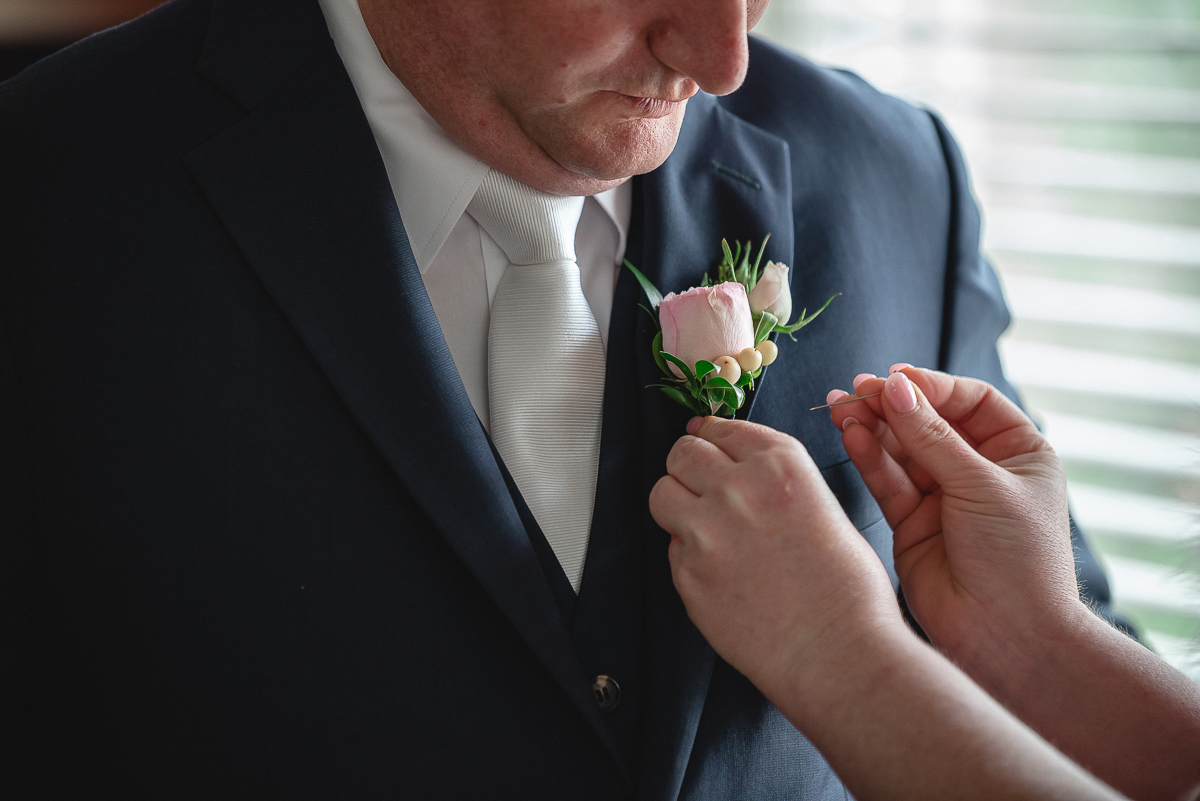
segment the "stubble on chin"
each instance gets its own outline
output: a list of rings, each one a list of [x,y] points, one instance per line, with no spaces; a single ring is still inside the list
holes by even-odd
[[[570,193],[592,194],[617,185],[635,175],[645,174],[659,167],[674,150],[682,123],[686,104],[682,104],[677,111],[666,117],[655,119],[627,119],[583,129],[570,127],[569,123],[525,132],[545,156],[563,172],[564,185],[574,183],[575,187]],[[577,181],[572,182],[569,176],[575,176]]]

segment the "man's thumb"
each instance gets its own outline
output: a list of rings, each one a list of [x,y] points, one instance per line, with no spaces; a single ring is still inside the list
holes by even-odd
[[[888,376],[883,389],[884,410],[887,421],[896,439],[910,457],[941,485],[962,477],[965,471],[973,471],[989,463],[972,448],[931,405],[917,386],[901,371]]]

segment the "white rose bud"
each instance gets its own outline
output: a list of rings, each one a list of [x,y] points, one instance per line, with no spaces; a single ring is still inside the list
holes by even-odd
[[[782,263],[768,262],[761,277],[749,295],[749,301],[752,312],[756,315],[766,310],[778,317],[780,325],[786,325],[790,317],[792,309],[792,299],[788,282],[788,267]]]

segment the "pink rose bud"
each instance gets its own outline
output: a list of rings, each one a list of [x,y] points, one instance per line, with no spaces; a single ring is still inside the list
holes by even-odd
[[[744,286],[735,282],[726,282],[713,287],[693,288],[681,294],[671,293],[664,298],[658,308],[663,334],[662,349],[685,362],[694,370],[696,362],[703,360],[712,362],[723,356],[735,356],[754,344],[754,329],[750,306]],[[678,376],[679,370],[672,364],[671,368]]]
[[[756,315],[767,310],[778,318],[781,326],[787,323],[792,311],[792,299],[788,282],[788,267],[782,263],[768,262],[761,277],[749,295],[749,301],[752,312]]]

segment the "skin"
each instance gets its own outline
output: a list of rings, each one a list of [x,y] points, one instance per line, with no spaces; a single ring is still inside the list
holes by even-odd
[[[848,453],[895,532],[895,561],[911,610],[943,656],[918,641],[902,622],[882,568],[844,516],[801,445],[787,436],[746,422],[695,419],[675,449],[650,501],[656,520],[673,535],[670,554],[675,582],[692,618],[718,652],[745,675],[818,746],[857,796],[877,798],[1106,798],[1114,796],[1062,754],[1135,799],[1194,799],[1200,774],[1200,688],[1096,617],[1077,599],[1061,466],[1041,434],[1017,407],[984,382],[898,365],[886,380],[865,374],[855,380],[858,401],[831,409]],[[845,392],[834,391],[829,402],[850,400]]]
[[[707,418],[694,420],[667,460],[668,474],[654,487],[649,506],[659,524],[672,535],[669,554],[675,583],[692,619],[721,656],[749,678],[820,750],[856,797],[880,799],[974,798],[979,799],[1109,799],[1118,797],[1024,727],[945,659],[915,637],[902,621],[890,581],[877,557],[847,519],[801,444],[791,437],[755,424]]]
[[[592,195],[660,166],[674,149],[688,99],[701,90],[721,96],[739,88],[747,72],[747,33],[763,14],[767,0],[412,0],[358,0],[367,26],[389,67],[457,145],[496,169],[542,191],[564,195]]]
[[[865,395],[883,392],[886,397],[833,407],[831,419],[842,430],[847,452],[893,526],[896,567],[910,608],[927,632],[935,630],[940,647],[956,656],[972,648],[980,625],[997,617],[1033,628],[1048,611],[1079,603],[1072,550],[1061,534],[1069,529],[1065,481],[1061,464],[1048,442],[1020,410],[989,384],[909,368],[916,382],[899,370],[888,381],[872,377],[859,383],[855,393]],[[908,448],[899,442],[896,431],[884,416],[885,408],[905,426]],[[921,414],[918,406],[932,403],[937,413]],[[912,412],[900,413],[896,408],[914,403]]]
[[[1060,461],[1035,426],[1015,405],[987,383],[896,364],[887,380],[869,377],[856,385],[856,396],[883,391],[883,397],[834,407],[831,420],[843,430],[843,444],[896,533],[896,565],[912,612],[937,647],[1016,715],[1090,771],[1135,799],[1194,799],[1200,777],[1200,687],[1095,616],[1077,599]],[[905,399],[910,389],[917,403],[910,408]]]

